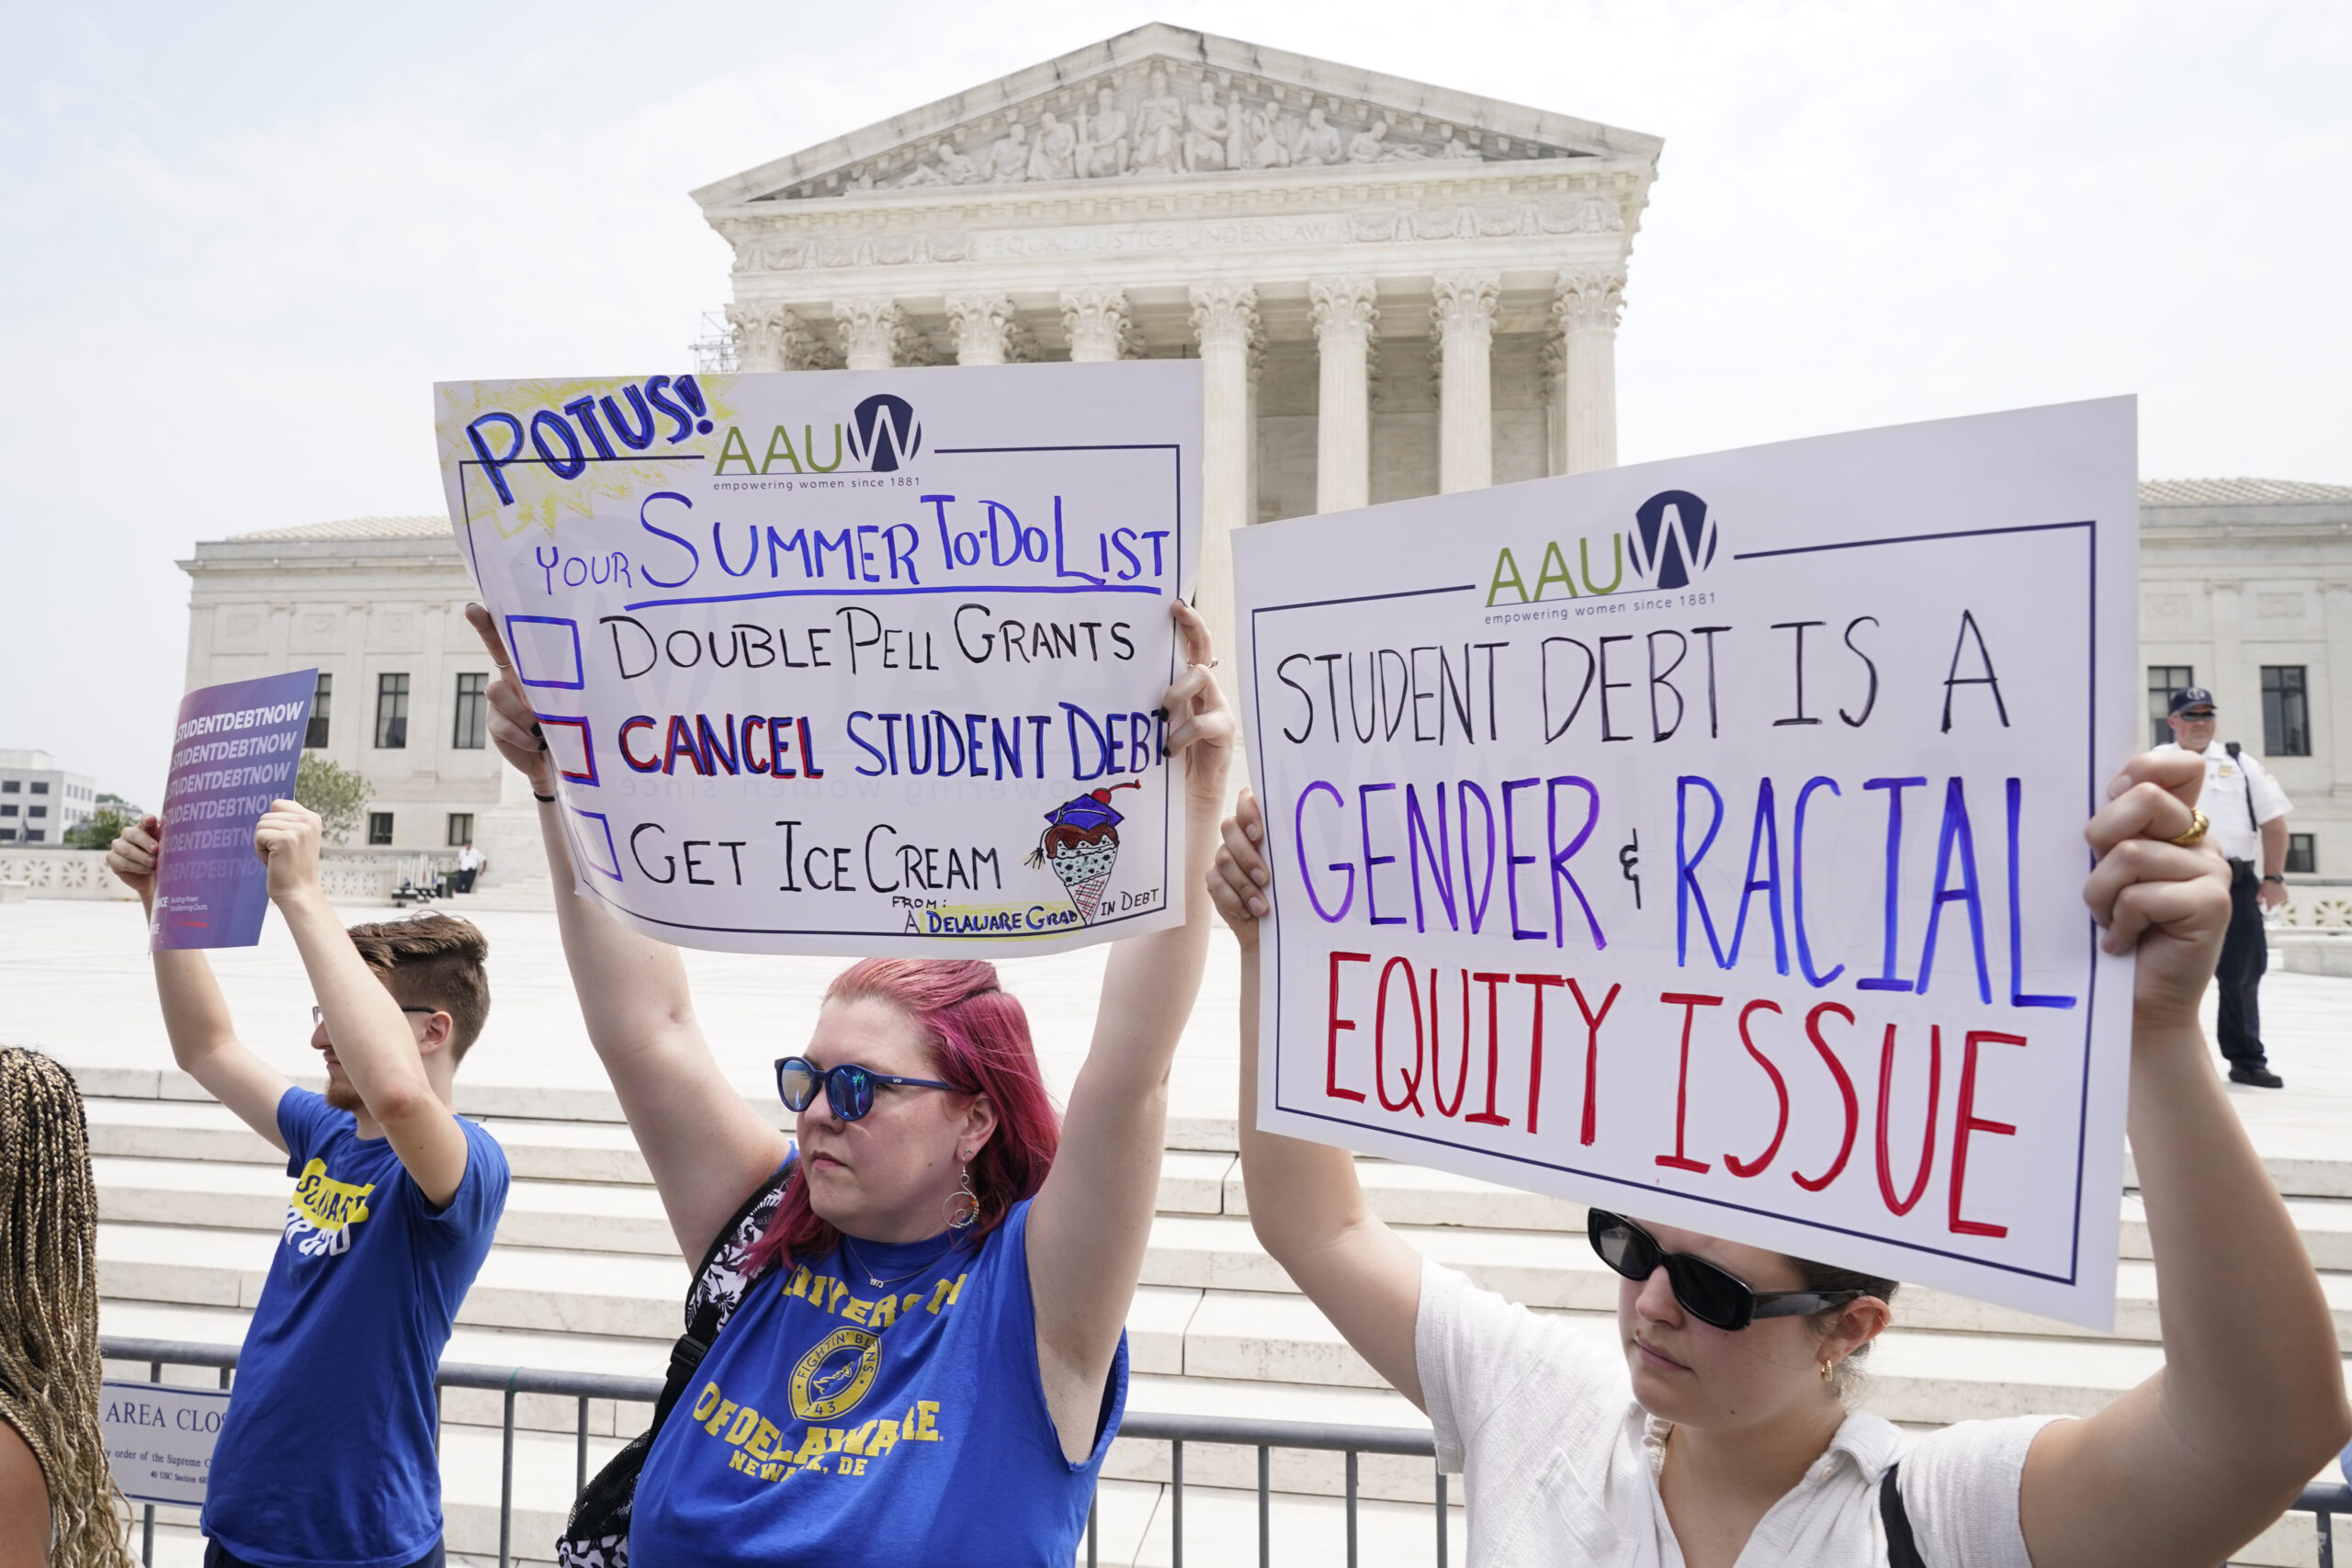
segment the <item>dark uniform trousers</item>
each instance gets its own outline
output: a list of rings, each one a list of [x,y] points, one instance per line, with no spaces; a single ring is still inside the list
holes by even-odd
[[[2233,1066],[2261,1068],[2267,1066],[2267,1054],[2260,1037],[2258,989],[2267,965],[2267,932],[2257,896],[2262,885],[2254,862],[2232,861],[2232,913],[2216,972],[2219,1046]]]

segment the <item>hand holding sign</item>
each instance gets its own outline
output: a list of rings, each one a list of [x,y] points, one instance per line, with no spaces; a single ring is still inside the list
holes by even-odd
[[[2110,784],[2110,801],[2090,820],[2085,835],[2100,858],[2084,890],[2094,918],[2107,931],[2101,944],[2110,954],[2138,951],[2134,1019],[2142,1030],[2197,1028],[2199,1005],[2214,967],[2230,913],[2228,866],[2208,837],[2183,846],[2177,837],[2193,829],[2191,810],[2205,779],[2202,761],[2193,753],[2173,750],[2138,756]]]
[[[496,666],[497,675],[489,691],[489,734],[505,761],[524,773],[537,795],[553,794],[551,767],[544,737],[490,612],[480,604],[469,603],[465,614]]]
[[[150,813],[124,830],[110,846],[107,856],[107,867],[114,875],[139,895],[143,903],[152,903],[163,826],[155,815]]]
[[[267,868],[267,890],[272,900],[279,903],[310,891],[322,891],[320,874],[320,852],[322,835],[322,818],[292,799],[279,799],[273,802],[255,828],[254,849]]]

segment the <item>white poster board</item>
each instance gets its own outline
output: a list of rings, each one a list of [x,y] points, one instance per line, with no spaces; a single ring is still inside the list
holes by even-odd
[[[231,1397],[231,1392],[109,1380],[101,1384],[100,1426],[113,1476],[126,1497],[133,1503],[201,1507],[205,1500],[210,1463]]]
[[[2095,1325],[2111,1321],[2131,991],[2131,962],[2100,956],[2080,896],[2089,862],[2081,829],[2119,765],[2145,743],[2136,663],[2135,406],[2120,399],[1809,440],[1404,502],[1245,530],[1235,540],[1246,731],[1275,870],[1261,1025],[1261,1123],[1269,1130],[1464,1173]]]
[[[1197,362],[1132,363],[447,383],[436,388],[437,434],[453,525],[473,574],[507,641],[560,773],[557,789],[581,893],[644,933],[687,945],[742,951],[967,955],[990,948],[1051,953],[1180,921],[1183,817],[1170,808],[1159,699],[1181,665],[1170,604],[1190,593],[1199,535],[1201,385]]]

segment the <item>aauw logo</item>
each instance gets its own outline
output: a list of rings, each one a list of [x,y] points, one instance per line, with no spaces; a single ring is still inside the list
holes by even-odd
[[[1630,541],[1634,570],[1656,590],[1683,588],[1713,561],[1717,547],[1717,526],[1703,500],[1686,491],[1666,491],[1647,499],[1635,512],[1635,526]]]
[[[893,472],[912,460],[921,449],[922,429],[910,403],[896,395],[882,393],[868,397],[854,408],[849,436],[851,456],[872,472]]]

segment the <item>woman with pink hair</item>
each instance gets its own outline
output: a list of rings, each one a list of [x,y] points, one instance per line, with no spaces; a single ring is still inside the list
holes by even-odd
[[[558,899],[562,939],[583,1014],[686,1258],[714,1258],[753,1279],[646,1450],[624,1540],[605,1538],[571,1558],[645,1565],[819,1562],[836,1568],[933,1560],[951,1543],[959,1561],[1069,1564],[1124,1404],[1127,1374],[1124,1325],[1151,1227],[1172,1056],[1199,986],[1213,915],[1208,899],[1191,898],[1183,925],[1120,942],[1111,948],[1092,1043],[1057,1125],[1022,1009],[985,962],[868,958],[832,981],[808,1042],[776,1062],[778,1093],[797,1118],[792,1140],[771,1126],[725,1080],[696,1022],[680,953],[569,897]],[[1192,664],[1166,693],[1168,765],[1182,768],[1187,853],[1182,886],[1199,888],[1216,842],[1234,725],[1213,680],[1205,625],[1182,603],[1173,608]],[[545,803],[553,795],[548,750],[486,612],[469,610],[500,669],[492,691],[491,737]],[[742,1207],[790,1159],[793,1169],[755,1241],[730,1252]],[[541,809],[544,840],[559,887],[571,877],[568,845],[551,806]]]

